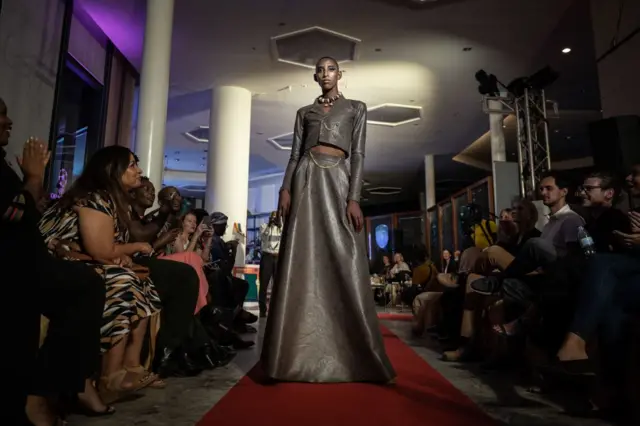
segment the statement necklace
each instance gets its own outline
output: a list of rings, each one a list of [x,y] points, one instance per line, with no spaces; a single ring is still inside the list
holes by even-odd
[[[333,106],[335,101],[341,97],[343,95],[340,93],[337,94],[331,97],[325,97],[321,96],[317,98],[318,103],[322,104],[325,106],[331,107]]]

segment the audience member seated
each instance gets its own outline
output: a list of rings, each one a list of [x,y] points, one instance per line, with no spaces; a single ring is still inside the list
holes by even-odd
[[[571,252],[575,253],[579,252],[577,227],[586,225],[584,219],[570,208],[566,201],[570,183],[556,172],[547,172],[541,180],[540,191],[544,205],[550,209],[549,220],[542,230],[541,237],[529,239],[521,248],[518,253],[504,270],[502,277],[517,278],[522,278],[531,273],[541,271],[555,263],[558,259],[566,256]],[[498,294],[501,284],[499,277],[492,276],[481,279],[477,279],[470,284],[472,289],[479,294],[488,295]]]
[[[37,267],[18,268],[22,283],[3,286],[5,300],[26,302],[16,305],[19,310],[12,310],[10,304],[3,309],[2,322],[8,325],[4,339],[11,347],[4,352],[5,381],[9,394],[2,416],[7,425],[22,424],[28,420],[34,426],[60,425],[60,413],[54,406],[59,399],[77,396],[80,407],[97,414],[113,414],[113,409],[102,402],[91,384],[90,378],[99,362],[100,328],[105,297],[105,289],[102,281],[93,269],[82,264],[62,261],[50,256],[37,227],[40,214],[36,206],[43,193],[42,184],[50,154],[44,142],[31,138],[25,144],[20,164],[24,179],[20,179],[5,159],[4,147],[8,144],[12,123],[8,116],[6,103],[0,98],[0,258],[8,265],[24,265],[26,261]],[[48,332],[42,346],[38,349],[41,314],[49,319]]]
[[[171,229],[172,224],[182,224],[185,218],[195,218],[192,214],[184,215],[183,220],[175,219],[182,205],[182,198],[175,187],[164,187],[158,195],[159,209],[143,216],[146,210],[153,205],[155,197],[155,188],[147,179],[143,179],[143,186],[132,191],[132,206],[135,213],[134,218],[142,218],[132,222],[132,238],[137,239],[147,238],[146,242],[153,243],[161,253],[172,253],[146,258],[140,258],[137,260],[149,267],[152,275],[166,273],[171,279],[154,279],[164,304],[164,317],[175,318],[170,324],[162,323],[165,328],[173,331],[169,334],[173,337],[169,346],[159,346],[162,350],[162,357],[157,359],[154,367],[163,378],[170,375],[179,376],[189,376],[198,374],[202,370],[225,365],[236,355],[211,341],[197,318],[183,311],[190,305],[191,296],[194,286],[192,278],[185,283],[178,275],[183,272],[186,277],[193,278],[194,272],[197,276],[199,284],[198,297],[194,312],[197,314],[207,304],[208,284],[204,273],[202,256],[193,251],[187,252],[173,253],[165,248],[172,245],[181,232],[181,228]],[[185,291],[181,286],[186,286],[191,291]]]
[[[583,200],[583,205],[575,208],[581,215],[584,222],[584,227],[590,233],[596,252],[604,253],[624,250],[624,246],[615,236],[615,232],[629,232],[629,220],[623,213],[612,207],[617,195],[613,177],[605,173],[596,172],[589,175],[583,183],[580,190]],[[540,256],[548,270],[543,280],[529,279],[527,285],[536,283],[535,288],[542,282],[546,288],[551,288],[556,295],[564,291],[566,296],[577,291],[576,286],[582,280],[580,272],[586,265],[581,250],[576,250],[572,256],[566,256],[560,261],[556,261],[554,256]],[[516,288],[515,293],[519,293],[520,304],[528,304],[522,297],[527,291],[522,292],[523,284],[520,280],[509,280],[510,286],[507,290]],[[518,278],[516,274],[521,274],[533,269],[536,263],[526,259],[520,264],[521,270],[512,272],[511,278]],[[510,335],[513,331],[512,327],[521,325],[521,320],[504,324],[504,332]],[[566,231],[570,235],[575,234],[577,239],[577,231],[572,231],[570,226]],[[543,295],[544,289],[532,292]],[[564,282],[564,288],[556,284]],[[510,273],[511,266],[504,273]],[[533,259],[535,255],[528,258]]]
[[[628,215],[629,230],[625,232],[608,223],[597,232],[606,243],[595,244],[599,248],[598,252],[587,261],[587,270],[582,281],[577,307],[567,334],[562,345],[558,351],[556,361],[551,363],[547,370],[552,372],[570,375],[594,374],[597,370],[592,363],[587,352],[587,344],[598,334],[599,340],[599,351],[604,362],[602,371],[606,379],[600,382],[605,386],[604,398],[596,403],[597,408],[604,411],[604,415],[624,412],[624,403],[628,403],[626,395],[619,394],[624,377],[625,359],[627,334],[624,326],[630,314],[640,312],[640,212],[630,211]],[[592,189],[583,188],[589,204],[601,200],[607,189],[606,178],[599,182],[593,181],[593,176],[584,182],[592,185]],[[631,196],[640,193],[640,178],[636,177],[635,182],[632,176]],[[607,204],[614,198],[614,194],[608,194],[603,204]],[[617,239],[617,243],[612,246],[609,236]],[[616,217],[613,213],[609,213],[609,217]],[[610,235],[604,233],[608,228]],[[618,210],[609,208],[613,212]]]
[[[412,272],[408,265],[404,260],[403,254],[397,252],[394,256],[394,264],[390,271],[391,278],[393,279],[399,274],[404,271],[405,272]]]
[[[444,352],[442,360],[459,362],[474,359],[474,339],[477,327],[477,323],[482,316],[482,312],[485,306],[491,302],[474,296],[470,286],[471,282],[489,274],[495,270],[502,270],[508,266],[514,256],[529,239],[539,236],[540,232],[535,227],[538,217],[538,212],[534,204],[530,201],[525,199],[514,203],[511,215],[503,218],[499,226],[503,231],[501,240],[496,244],[481,250],[476,247],[471,247],[462,253],[458,276],[454,279],[439,276],[439,281],[447,288],[460,286],[464,287],[464,296],[462,316],[460,327],[460,341],[457,349]]]
[[[196,218],[193,212],[189,212],[180,219],[176,219],[182,204],[182,198],[178,190],[174,187],[164,187],[158,195],[159,208],[145,216],[145,211],[152,207],[155,200],[155,189],[153,185],[147,178],[143,177],[141,187],[132,190],[132,208],[135,215],[131,229],[132,240],[148,242],[153,245],[155,251],[159,253],[162,259],[176,261],[190,265],[198,275],[200,284],[195,311],[196,315],[203,307],[207,305],[208,285],[204,271],[204,263],[208,261],[212,238],[204,239],[204,246],[199,245],[200,238],[209,227],[198,227],[198,232],[193,235],[196,228]],[[180,228],[171,228],[174,224],[179,224]]]
[[[407,297],[405,303],[412,307],[413,317],[413,325],[412,329],[415,335],[422,335],[426,329],[434,325],[436,317],[438,313],[437,306],[437,302],[442,294],[442,289],[438,283],[437,278],[437,269],[435,265],[428,256],[427,250],[423,248],[418,251],[421,255],[423,263],[416,267],[413,272],[412,279],[412,285],[409,289],[403,293],[403,297]]]
[[[388,284],[385,287],[385,294],[389,296],[390,300],[391,306],[395,307],[397,303],[399,289],[399,283],[406,281],[408,277],[410,277],[411,270],[405,261],[403,255],[397,252],[394,256],[394,263],[387,275],[387,279]]]
[[[138,274],[134,271],[131,256],[137,253],[151,253],[152,249],[148,243],[129,243],[128,225],[130,221],[128,191],[140,185],[140,172],[135,156],[125,147],[111,146],[97,151],[88,162],[83,172],[60,200],[45,212],[40,222],[40,229],[53,255],[68,260],[84,262],[93,268],[103,278],[107,296],[100,331],[103,356],[102,376],[97,387],[105,403],[115,402],[124,392],[137,390],[150,385],[157,380],[157,376],[140,368],[142,345],[150,317],[159,313],[162,305],[152,280],[142,271]],[[57,246],[65,250],[52,251]]]
[[[381,270],[379,274],[380,276],[385,278],[386,279],[390,279],[391,277],[391,269],[393,266],[391,263],[390,257],[387,255],[383,255],[382,260],[383,265]]]
[[[244,310],[243,304],[249,289],[248,282],[233,276],[233,269],[235,261],[235,253],[233,249],[233,243],[228,244],[222,239],[228,227],[228,217],[221,212],[213,212],[210,223],[213,229],[213,233],[210,253],[211,259],[210,266],[207,275],[212,302],[216,309],[210,310],[204,310],[201,316],[205,325],[215,339],[224,345],[228,344],[237,349],[243,349],[253,346],[255,342],[242,340],[234,331],[246,332],[256,331],[247,325],[256,322],[258,317]]]

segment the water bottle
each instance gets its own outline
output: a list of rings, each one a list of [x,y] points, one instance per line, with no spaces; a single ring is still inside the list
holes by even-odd
[[[583,226],[578,226],[578,240],[585,257],[590,257],[596,253],[594,242],[591,236]]]

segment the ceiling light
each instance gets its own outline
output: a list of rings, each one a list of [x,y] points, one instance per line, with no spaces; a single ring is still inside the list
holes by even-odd
[[[472,47],[465,47],[464,46],[463,51],[467,52],[472,50]]]
[[[562,49],[562,53],[565,54],[567,54],[571,52],[571,48],[567,47],[566,47]]]

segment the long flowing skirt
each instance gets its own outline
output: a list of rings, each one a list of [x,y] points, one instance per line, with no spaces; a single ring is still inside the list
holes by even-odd
[[[370,284],[368,262],[364,245],[347,220],[346,212],[350,172],[346,161],[326,154],[308,153],[301,159],[293,179],[291,194],[292,204],[282,238],[278,272],[274,282],[261,359],[264,371],[268,377],[282,381],[311,382],[388,382],[396,375],[385,352]]]

